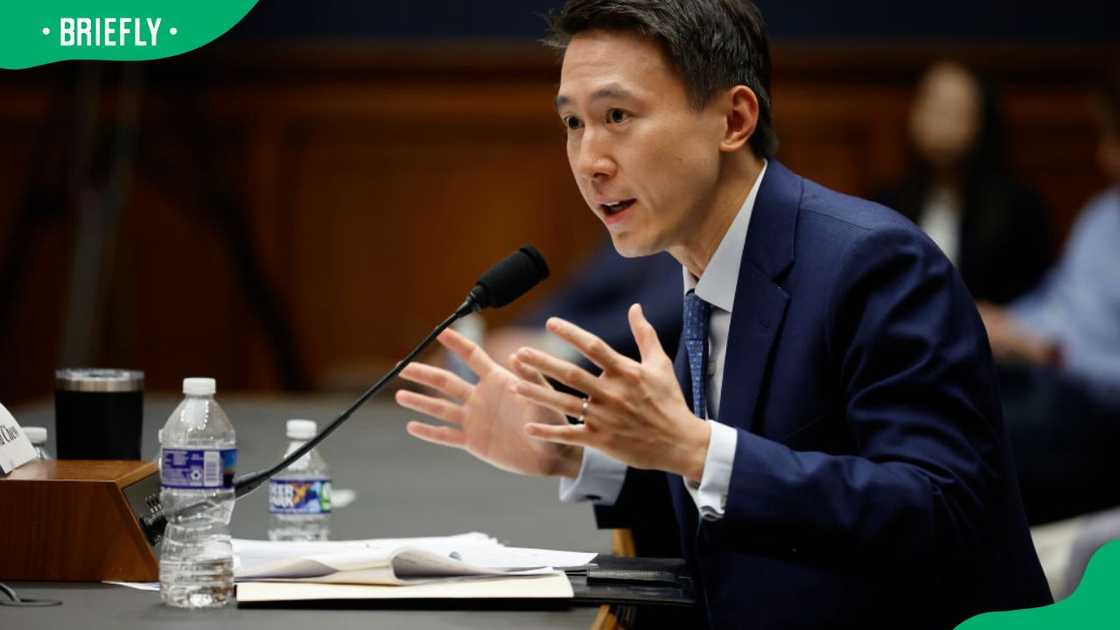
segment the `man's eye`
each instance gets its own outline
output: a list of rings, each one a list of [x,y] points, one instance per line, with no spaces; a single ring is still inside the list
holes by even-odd
[[[625,111],[617,108],[613,108],[608,111],[608,121],[612,123],[620,123],[625,122],[629,118],[629,114]]]
[[[576,117],[573,116],[563,117],[562,121],[565,127],[570,130],[575,130],[581,127],[581,121]]]

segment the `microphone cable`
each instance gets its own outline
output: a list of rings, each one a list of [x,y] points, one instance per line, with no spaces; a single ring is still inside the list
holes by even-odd
[[[0,606],[17,607],[42,607],[57,606],[62,604],[60,600],[20,598],[16,591],[5,584],[0,583],[0,593],[3,593],[8,599],[0,598]]]

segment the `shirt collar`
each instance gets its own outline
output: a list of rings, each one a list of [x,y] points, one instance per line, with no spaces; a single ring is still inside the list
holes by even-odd
[[[768,163],[764,159],[762,168],[750,191],[717,248],[702,275],[698,280],[683,265],[684,291],[694,290],[699,297],[715,307],[727,312],[732,311],[741,263],[745,247],[747,234],[754,206]]]

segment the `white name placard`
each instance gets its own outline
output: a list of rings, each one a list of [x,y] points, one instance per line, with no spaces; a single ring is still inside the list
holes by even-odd
[[[3,474],[7,474],[21,465],[34,458],[34,449],[29,440],[15,419],[4,406],[0,404],[0,470]]]

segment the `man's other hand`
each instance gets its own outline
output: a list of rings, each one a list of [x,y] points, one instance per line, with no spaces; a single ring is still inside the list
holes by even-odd
[[[637,362],[618,353],[596,336],[565,320],[553,318],[547,322],[547,329],[566,341],[603,371],[597,378],[577,365],[527,347],[514,354],[512,364],[518,372],[523,367],[545,375],[588,395],[588,399],[559,392],[541,383],[522,380],[510,384],[510,390],[526,400],[565,415],[583,418],[584,423],[576,425],[536,422],[525,425],[527,435],[560,444],[594,448],[631,466],[672,472],[694,481],[701,480],[711,427],[692,413],[685,401],[674,372],[672,361],[664,352],[653,327],[645,318],[638,304],[629,309],[630,326],[641,354],[641,361]]]
[[[543,389],[550,389],[547,381],[537,372],[526,366],[519,366],[517,376],[498,364],[477,345],[449,328],[440,334],[438,341],[465,362],[479,377],[478,385],[472,385],[449,371],[421,363],[410,364],[401,373],[402,378],[431,388],[447,398],[440,398],[405,390],[398,391],[395,398],[399,405],[448,422],[451,426],[439,426],[417,421],[409,422],[406,428],[411,435],[429,442],[463,449],[498,468],[525,475],[556,475],[577,477],[582,459],[582,448],[545,442],[528,436],[523,428],[528,423],[544,426],[567,425],[567,419],[561,414],[526,400],[510,391],[516,382],[530,382]]]

